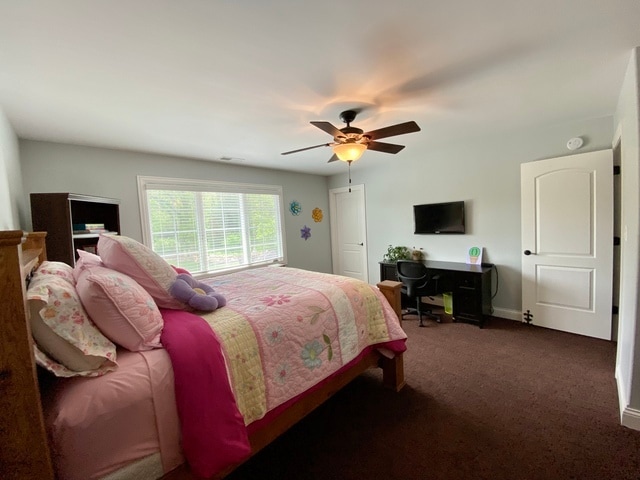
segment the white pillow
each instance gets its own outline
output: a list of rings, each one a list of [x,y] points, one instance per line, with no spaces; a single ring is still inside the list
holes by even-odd
[[[70,370],[77,372],[91,371],[99,369],[107,360],[103,357],[83,354],[81,350],[59,336],[48,326],[44,322],[40,316],[40,311],[45,307],[45,302],[38,300],[29,300],[31,333],[40,351],[65,366]]]
[[[39,277],[55,276],[63,279],[69,282],[71,285],[75,284],[73,273],[73,267],[63,262],[51,261],[43,261],[36,269],[33,274],[33,281]]]

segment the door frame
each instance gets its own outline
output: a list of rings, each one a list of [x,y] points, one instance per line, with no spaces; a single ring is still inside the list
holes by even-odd
[[[362,217],[364,220],[362,227],[361,235],[364,243],[363,254],[363,272],[367,282],[369,278],[368,267],[368,250],[366,220],[366,207],[365,188],[364,184],[360,184],[347,187],[342,187],[331,189],[329,191],[330,229],[331,239],[332,267],[333,273],[336,274],[339,266],[338,263],[339,254],[338,247],[336,218],[337,220],[336,199],[336,195],[344,193],[357,194],[360,199],[360,205]]]

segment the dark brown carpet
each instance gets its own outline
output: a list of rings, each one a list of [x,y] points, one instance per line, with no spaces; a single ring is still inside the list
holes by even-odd
[[[640,479],[640,432],[619,426],[618,402],[614,377],[615,343],[545,329],[507,320],[493,319],[482,330],[471,324],[427,321],[427,328],[417,328],[417,320],[409,318],[402,323],[409,337],[405,363],[407,386],[398,394],[381,389],[379,372],[373,371],[358,378],[306,419],[234,472],[230,479],[490,479],[494,480],[581,479]]]

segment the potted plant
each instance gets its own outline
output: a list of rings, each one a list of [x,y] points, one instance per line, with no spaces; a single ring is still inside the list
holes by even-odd
[[[399,260],[407,260],[411,259],[411,250],[404,246],[395,246],[389,245],[386,254],[384,254],[383,259],[384,262],[393,263],[397,262]]]

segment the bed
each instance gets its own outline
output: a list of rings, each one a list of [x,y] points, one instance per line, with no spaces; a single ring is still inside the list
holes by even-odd
[[[175,479],[201,478],[193,473],[194,460],[185,461],[185,447],[193,438],[184,430],[189,416],[179,410],[185,405],[183,371],[192,372],[201,368],[182,367],[168,334],[177,327],[193,332],[205,325],[222,347],[220,366],[226,373],[214,389],[224,384],[233,394],[243,427],[234,426],[230,434],[246,435],[248,451],[217,465],[205,475],[220,479],[295,424],[358,375],[372,367],[383,368],[383,386],[398,391],[404,386],[402,355],[405,336],[398,323],[400,283],[385,281],[374,288],[345,277],[309,273],[284,267],[268,267],[210,279],[208,284],[227,299],[228,305],[206,314],[163,308],[165,348],[133,351],[118,346],[116,369],[99,377],[56,378],[35,364],[28,309],[25,300],[27,276],[46,259],[45,232],[4,231],[0,233],[0,280],[5,301],[0,314],[0,387],[0,434],[4,441],[0,452],[1,478],[99,478],[154,478]],[[294,359],[279,349],[284,332],[304,325],[316,330],[317,341],[301,340],[306,350]],[[266,311],[275,306],[294,320],[293,327],[282,327],[278,322],[263,323],[264,336],[252,334],[255,329],[241,323],[247,317],[265,318]],[[302,287],[310,284],[316,290],[328,282],[347,288],[324,296],[311,305],[302,302]],[[332,331],[333,327],[321,327],[320,317],[330,310],[335,313],[335,324],[351,325],[345,317],[353,316],[350,336]],[[330,296],[357,298],[359,307],[334,307]],[[70,430],[69,424],[92,426],[87,438]],[[281,360],[258,372],[257,365],[269,364],[259,354]],[[262,378],[260,389],[249,384],[246,379],[257,375]],[[294,377],[295,363],[307,365],[302,376]],[[361,320],[365,312],[379,312],[376,320]],[[125,403],[113,408],[105,396]],[[86,459],[79,464],[71,460],[81,452]],[[210,401],[214,395],[201,396],[192,402]],[[248,300],[248,291],[258,294],[254,304]],[[288,374],[293,379],[286,388],[281,388]],[[213,438],[211,430],[194,434]],[[73,403],[76,398],[85,399],[79,404]],[[81,470],[89,463],[93,470]],[[95,418],[92,409],[101,413]],[[195,415],[196,424],[202,416]]]

